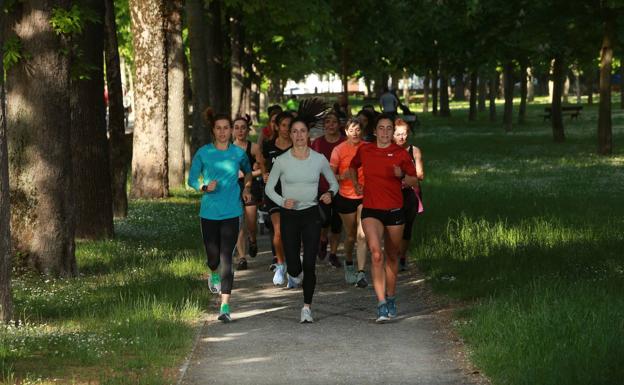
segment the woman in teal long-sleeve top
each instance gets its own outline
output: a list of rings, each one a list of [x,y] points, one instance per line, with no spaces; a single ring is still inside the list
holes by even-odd
[[[199,216],[201,223],[202,234],[207,256],[207,263],[211,271],[209,278],[209,288],[214,293],[221,292],[221,305],[218,319],[224,322],[231,321],[229,302],[233,281],[232,258],[238,235],[242,211],[241,193],[238,181],[238,173],[241,169],[245,175],[242,196],[245,201],[251,199],[250,189],[251,183],[251,167],[246,153],[240,148],[232,144],[230,140],[232,135],[232,124],[229,116],[218,114],[213,121],[213,143],[202,146],[196,153],[193,159],[189,173],[188,184],[196,190],[203,192]],[[222,268],[219,275],[218,267]]]

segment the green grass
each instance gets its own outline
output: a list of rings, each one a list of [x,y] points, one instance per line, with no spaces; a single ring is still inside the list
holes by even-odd
[[[549,123],[541,120],[544,105],[530,105],[528,123],[522,126],[515,125],[512,133],[503,133],[501,122],[493,124],[484,119],[468,123],[466,110],[454,110],[452,119],[423,116],[415,140],[424,153],[426,177],[424,188],[426,214],[417,219],[412,255],[437,291],[468,302],[469,306],[458,314],[457,328],[466,340],[474,361],[497,384],[621,384],[624,377],[624,254],[624,206],[621,201],[624,190],[624,153],[621,140],[624,129],[624,111],[613,105],[615,154],[610,157],[596,156],[597,107],[585,107],[578,122],[565,119],[567,141],[561,145],[553,143]]]
[[[173,382],[177,368],[190,349],[196,324],[210,300],[202,277],[205,267],[197,221],[198,197],[178,190],[173,198],[162,201],[135,201],[131,205],[128,219],[115,222],[116,236],[114,240],[94,242],[77,242],[77,257],[81,276],[75,279],[46,280],[25,276],[15,278],[13,284],[16,313],[25,324],[20,328],[0,328],[0,383],[52,383],[55,378],[64,383],[88,383],[92,380],[102,384],[168,384]]]

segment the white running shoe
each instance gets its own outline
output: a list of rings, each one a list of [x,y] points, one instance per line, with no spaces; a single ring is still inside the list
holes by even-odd
[[[300,323],[313,323],[314,321],[312,314],[311,308],[307,307],[303,307],[301,311]]]
[[[282,286],[285,282],[285,265],[283,264],[276,264],[275,270],[274,271],[273,284],[277,286]]]
[[[301,287],[302,282],[301,273],[299,277],[294,277],[289,274],[287,274],[287,284],[286,288],[290,289],[294,288],[298,288]]]
[[[221,282],[219,274],[216,272],[211,272],[208,277],[208,286],[211,293],[215,294],[219,294],[221,291]]]
[[[356,283],[357,281],[358,276],[354,265],[347,265],[345,260],[344,262],[344,274],[346,283],[352,285]]]

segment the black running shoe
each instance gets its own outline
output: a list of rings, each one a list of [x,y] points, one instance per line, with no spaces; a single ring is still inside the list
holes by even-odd
[[[399,265],[399,270],[402,271],[406,271],[407,269],[407,265],[406,258],[400,258]]]
[[[328,242],[326,239],[325,241],[321,241],[319,242],[319,246],[318,257],[321,261],[325,259],[327,255],[327,250]]]
[[[329,254],[328,261],[331,265],[337,268],[343,267],[342,266],[336,254]]]
[[[237,266],[237,270],[247,270],[248,268],[247,260],[245,259],[240,259]]]
[[[258,242],[251,242],[250,240],[249,245],[249,255],[251,258],[255,258],[257,255],[258,250],[257,243]]]

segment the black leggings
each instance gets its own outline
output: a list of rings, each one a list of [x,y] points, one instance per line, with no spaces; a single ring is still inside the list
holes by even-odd
[[[224,294],[231,294],[233,282],[233,278],[232,259],[238,236],[239,228],[239,217],[220,220],[210,220],[201,218],[201,229],[207,257],[207,265],[212,271],[216,271],[221,264],[221,270],[220,274],[221,280],[221,292]]]
[[[281,218],[281,227],[282,239],[287,265],[288,274],[293,277],[297,277],[303,271],[303,280],[304,304],[311,304],[315,288],[316,280],[315,270],[316,258],[318,251],[321,227],[321,221],[318,207],[314,206],[309,208],[301,210],[291,210],[282,208],[280,212]],[[303,243],[303,266],[300,257],[300,251]]]

